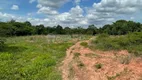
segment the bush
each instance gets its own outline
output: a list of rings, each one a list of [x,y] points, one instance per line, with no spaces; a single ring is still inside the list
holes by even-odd
[[[138,56],[142,55],[142,32],[136,32],[134,33],[130,33],[126,35],[122,36],[108,36],[107,34],[103,34],[99,35],[98,36],[95,41],[94,39],[92,42],[95,46],[95,48],[105,50],[127,50],[132,53],[134,53],[134,55]]]
[[[86,42],[81,42],[80,45],[86,47],[88,47],[88,43]]]

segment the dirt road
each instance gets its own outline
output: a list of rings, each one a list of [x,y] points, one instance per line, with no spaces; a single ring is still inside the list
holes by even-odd
[[[79,44],[82,42],[77,42],[76,44],[69,48],[66,52],[66,56],[61,67],[62,71],[62,76],[63,80],[141,80],[142,78],[142,59],[140,58],[135,58],[129,55],[130,54],[126,51],[125,50],[117,52],[113,51],[107,51],[107,52],[95,50],[93,51],[88,48],[84,47]],[[84,41],[87,42],[89,44],[90,42],[88,41]]]

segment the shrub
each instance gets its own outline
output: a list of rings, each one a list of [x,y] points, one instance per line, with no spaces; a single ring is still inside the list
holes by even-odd
[[[88,43],[86,42],[81,42],[80,45],[86,47],[88,47]]]
[[[96,45],[95,46],[95,48],[105,50],[127,50],[132,53],[134,53],[134,55],[138,56],[142,55],[142,32],[137,32],[133,33],[130,33],[126,35],[122,36],[109,36],[106,34],[104,34],[98,35],[96,39],[92,41],[92,44]]]
[[[121,59],[120,60],[121,64],[129,64],[131,60],[132,57],[130,56],[123,56],[119,58]]]

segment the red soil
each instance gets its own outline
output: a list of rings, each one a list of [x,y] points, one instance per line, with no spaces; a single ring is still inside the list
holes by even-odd
[[[88,48],[86,48],[80,45],[80,41],[73,46],[68,49],[66,53],[67,54],[66,57],[63,62],[62,71],[62,76],[63,80],[138,80],[142,79],[142,58],[130,57],[130,61],[128,64],[124,64],[120,61],[125,61],[125,59],[121,57],[125,56],[129,56],[129,53],[127,51],[123,50],[118,52],[112,51],[105,51],[107,52],[97,50],[93,51]],[[98,69],[94,66],[99,63],[102,64],[102,68]],[[76,59],[74,58],[74,54],[76,53],[80,53],[81,55]],[[78,66],[81,62],[83,65],[84,66]],[[88,40],[87,42],[89,42]],[[93,55],[94,54],[96,55]],[[87,56],[88,55],[90,56]]]

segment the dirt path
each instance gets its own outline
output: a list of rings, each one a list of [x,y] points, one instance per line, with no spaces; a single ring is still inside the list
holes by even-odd
[[[129,55],[130,54],[126,51],[122,51],[116,52],[112,51],[106,52],[95,50],[93,51],[88,48],[84,47],[79,44],[82,42],[77,42],[76,44],[69,48],[66,52],[66,57],[63,62],[63,66],[61,67],[62,71],[62,76],[63,80],[142,80],[142,59],[140,58],[135,58]],[[88,43],[89,43],[89,39],[88,41],[84,41]]]

